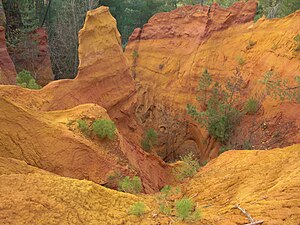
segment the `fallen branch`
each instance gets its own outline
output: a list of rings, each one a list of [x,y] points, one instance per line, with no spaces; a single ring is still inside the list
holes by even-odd
[[[251,216],[244,208],[243,208],[239,206],[241,205],[237,204],[233,207],[238,209],[246,216],[250,223],[245,225],[258,225],[263,223],[264,222],[263,220],[257,221],[254,220]]]

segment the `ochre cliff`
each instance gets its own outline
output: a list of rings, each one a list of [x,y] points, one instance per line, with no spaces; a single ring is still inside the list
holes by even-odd
[[[300,55],[294,50],[296,46],[294,38],[299,32],[300,15],[299,11],[285,18],[268,20],[262,18],[254,24],[253,19],[256,12],[256,1],[236,2],[232,7],[225,9],[214,3],[211,7],[198,5],[181,7],[168,13],[161,13],[154,15],[142,29],[136,29],[132,35],[126,48],[126,55],[131,64],[131,68],[138,88],[138,99],[137,114],[141,122],[147,127],[152,127],[159,131],[160,145],[157,151],[165,160],[171,160],[188,151],[193,151],[202,159],[212,158],[216,156],[219,146],[208,136],[206,131],[193,122],[186,114],[186,106],[188,102],[198,106],[196,99],[198,83],[200,76],[206,67],[214,80],[224,83],[238,68],[245,82],[242,94],[245,99],[262,93],[262,87],[257,83],[267,71],[272,71],[285,79],[292,80],[300,71]],[[276,101],[266,98],[263,103],[262,109],[254,116],[246,116],[230,141],[235,146],[241,146],[244,141],[250,138],[255,149],[264,149],[276,146],[287,146],[300,141],[300,121],[296,118],[300,111],[300,107],[297,103]],[[239,65],[239,58],[244,61],[243,65]],[[249,138],[250,133],[254,135]]]
[[[230,151],[223,154],[218,158],[211,161],[194,177],[181,185],[181,195],[193,199],[202,213],[202,219],[194,224],[203,225],[232,225],[248,223],[247,217],[234,207],[237,203],[243,208],[256,220],[264,220],[263,224],[272,225],[284,224],[289,225],[296,225],[300,219],[300,195],[299,191],[300,185],[300,160],[300,145],[295,145],[284,149],[275,149],[267,151]],[[90,181],[82,181],[58,176],[27,165],[23,162],[13,159],[0,157],[0,224],[54,224],[64,224],[68,223],[77,224],[145,224],[149,225],[186,224],[176,219],[174,211],[168,217],[160,213],[156,195],[140,195],[136,196],[118,192],[104,188]],[[128,210],[132,204],[139,201],[144,202],[147,206],[146,214],[140,217],[128,215]]]
[[[116,27],[116,22],[105,6],[88,13],[85,24],[79,35],[79,55],[80,63],[78,76],[73,80],[65,80],[52,82],[40,90],[30,90],[15,86],[0,86],[0,104],[2,113],[0,139],[0,156],[9,157],[23,160],[32,165],[60,175],[80,179],[88,179],[98,183],[106,184],[109,172],[120,172],[124,175],[131,175],[138,174],[141,178],[146,192],[156,191],[163,187],[172,175],[170,167],[158,157],[146,153],[135,144],[139,138],[139,128],[135,120],[134,111],[136,103],[136,90],[127,61],[123,54],[119,34]],[[110,144],[83,137],[78,132],[76,120],[86,117],[91,119],[104,118],[111,118],[116,124],[120,132],[116,141]]]

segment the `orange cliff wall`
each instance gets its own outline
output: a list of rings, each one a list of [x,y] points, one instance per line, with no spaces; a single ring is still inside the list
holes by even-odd
[[[139,141],[139,134],[141,129],[136,121],[134,115],[137,98],[135,86],[128,63],[123,53],[120,43],[120,36],[116,26],[116,22],[109,12],[108,7],[101,7],[95,10],[88,12],[84,27],[79,33],[79,55],[80,63],[78,75],[74,80],[64,80],[52,82],[40,90],[30,90],[15,86],[0,86],[0,103],[4,108],[0,127],[8,127],[0,134],[1,156],[6,157],[11,157],[24,160],[32,165],[61,175],[80,179],[84,178],[103,183],[107,181],[107,172],[118,170],[125,171],[124,175],[136,173],[141,177],[146,192],[157,191],[167,183],[172,175],[171,167],[166,164],[158,157],[146,153],[135,144]],[[76,120],[82,118],[97,118],[102,117],[104,113],[97,113],[92,106],[81,106],[88,103],[93,103],[104,107],[108,115],[116,124],[120,133],[116,142],[109,146],[104,143],[93,144],[90,140],[77,135],[67,129],[69,119],[76,127]],[[84,113],[76,108],[85,109]],[[16,134],[14,127],[19,127]],[[62,157],[55,158],[56,154]],[[123,162],[127,164],[124,169]]]
[[[295,47],[294,37],[299,33],[300,13],[299,11],[285,18],[272,20],[262,19],[255,23],[252,22],[256,11],[256,1],[234,3],[232,7],[225,9],[214,3],[211,7],[198,5],[182,7],[168,13],[161,13],[154,15],[142,29],[136,29],[130,38],[126,51],[126,55],[131,64],[138,90],[138,102],[137,113],[141,122],[146,126],[159,130],[160,142],[159,154],[168,161],[188,151],[193,151],[204,160],[217,155],[218,145],[207,134],[205,130],[198,127],[186,114],[186,107],[187,103],[197,104],[196,97],[199,77],[206,67],[216,81],[225,81],[238,67],[246,83],[242,94],[249,97],[262,90],[258,82],[268,70],[272,70],[285,78],[290,79],[300,73],[300,62],[299,53],[294,51]],[[282,102],[268,100],[264,102],[263,110],[260,110],[255,120],[255,127],[252,126],[254,118],[246,116],[237,130],[236,139],[231,141],[239,144],[248,137],[249,131],[254,130],[260,130],[260,125],[267,121],[270,129],[259,132],[251,138],[255,148],[260,149],[281,146],[286,146],[300,141],[300,123],[296,115],[300,113],[299,105],[292,102]],[[240,66],[238,62],[239,56],[246,60],[245,66]],[[249,40],[257,42],[251,49],[247,48]],[[281,134],[279,139],[274,138],[274,132],[278,129]],[[284,127],[280,128],[278,124],[290,124]]]

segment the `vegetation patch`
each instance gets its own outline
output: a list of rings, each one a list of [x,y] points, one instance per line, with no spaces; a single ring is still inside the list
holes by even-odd
[[[132,178],[131,178],[127,176],[119,182],[118,186],[118,190],[124,192],[133,194],[137,194],[141,192],[142,190],[142,186],[141,179],[139,177],[135,176]]]
[[[145,214],[147,206],[142,202],[137,202],[133,204],[129,209],[129,214],[132,215],[139,216],[139,217]]]
[[[291,84],[287,79],[283,79],[272,71],[268,71],[264,76],[262,80],[259,81],[265,86],[266,90],[266,94],[270,96],[275,99],[279,99],[282,101],[287,100],[291,101],[293,100],[299,103],[300,103],[300,76],[296,76],[294,84]]]
[[[42,87],[36,83],[35,79],[32,76],[30,72],[26,70],[21,70],[23,71],[19,72],[16,79],[17,85],[22,87],[25,88],[37,90],[37,89],[41,89]]]
[[[176,209],[176,214],[179,219],[184,220],[196,221],[200,219],[201,219],[201,215],[200,211],[196,209],[195,204],[192,199],[184,198],[183,199],[176,201],[175,207]]]
[[[89,127],[86,121],[87,120],[79,119],[81,120],[77,120],[78,127],[81,132],[86,136],[88,136],[90,133]]]
[[[190,104],[187,105],[187,111],[193,118],[193,119],[206,128],[210,135],[219,141],[223,143],[227,142],[237,124],[239,123],[242,113],[236,106],[235,102],[236,103],[239,99],[241,89],[244,82],[241,75],[238,70],[233,76],[229,78],[227,82],[223,85],[217,82],[213,82],[210,74],[205,70],[200,78],[198,91],[201,93],[197,99],[204,110],[199,112],[196,107]]]
[[[115,138],[116,127],[113,121],[104,119],[102,119],[94,121],[92,127],[93,127],[93,131],[96,135],[102,139],[107,138],[111,140],[114,140]]]
[[[244,66],[246,64],[246,60],[242,57],[240,55],[237,59],[237,61],[240,66]]]
[[[183,162],[183,165],[175,169],[174,168],[175,176],[181,181],[189,177],[193,177],[198,171],[200,169],[200,165],[199,163],[192,153],[191,153],[181,157],[181,161]]]
[[[156,145],[157,145],[158,137],[157,133],[156,132],[153,128],[151,128],[144,134],[144,138],[141,141],[141,145],[144,150],[148,152]]]
[[[258,111],[259,107],[259,101],[256,99],[252,97],[252,98],[249,99],[245,102],[244,107],[243,109],[246,114],[253,115]]]

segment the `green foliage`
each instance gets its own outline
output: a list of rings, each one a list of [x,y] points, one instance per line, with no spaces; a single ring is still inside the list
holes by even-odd
[[[263,78],[260,82],[264,85],[265,85],[266,90],[266,94],[269,95],[275,99],[279,99],[282,101],[287,100],[291,101],[294,100],[300,103],[300,76],[295,76],[295,81],[296,85],[292,86],[287,79],[283,79],[276,74],[272,71],[270,71],[265,74]]]
[[[141,141],[142,148],[146,151],[150,151],[156,144],[157,146],[157,140],[158,136],[156,132],[153,128],[151,128],[144,134],[144,138]]]
[[[129,209],[129,213],[130,215],[141,216],[145,214],[147,206],[146,208],[146,205],[142,202],[137,202],[133,204]]]
[[[232,146],[228,145],[229,146],[224,145],[226,146],[222,146],[219,150],[219,155],[227,151],[232,149]]]
[[[118,190],[121,191],[128,193],[137,194],[141,192],[142,190],[142,184],[140,178],[136,176],[135,175],[132,179],[127,176],[119,182],[118,186]]]
[[[248,99],[245,103],[244,105],[244,109],[243,109],[246,114],[254,115],[258,110],[259,108],[259,104],[258,100],[252,97],[253,98]]]
[[[242,86],[243,80],[238,70],[234,76],[230,77],[230,78],[225,85],[221,85],[217,82],[214,82],[210,91],[210,95],[207,102],[207,106],[204,111],[197,111],[196,107],[190,104],[187,105],[187,111],[193,118],[197,122],[208,130],[209,134],[221,142],[226,142],[230,138],[231,134],[235,127],[239,122],[241,116],[241,112],[236,108],[234,107],[234,103],[237,98]],[[198,101],[200,101],[204,98],[197,97]],[[205,73],[204,72],[201,79],[209,80],[203,77]]]
[[[201,218],[201,214],[199,210],[195,209],[195,204],[192,200],[187,198],[183,198],[183,199],[176,201],[176,207],[175,205],[176,213],[177,217],[182,220],[191,220],[196,221],[200,219]]]
[[[109,140],[113,140],[115,139],[115,135],[116,127],[113,121],[104,119],[100,119],[102,120],[98,120],[94,121],[92,127],[93,127],[93,131],[96,135],[102,139],[107,138],[111,139]]]
[[[22,71],[18,73],[16,80],[17,81],[17,85],[25,88],[32,89],[36,89],[34,90],[41,89],[41,86],[37,84],[35,80],[32,76],[29,71],[23,70]]]
[[[252,148],[252,142],[251,144],[250,140],[245,140],[243,144],[243,147],[242,148],[246,150],[251,150]]]
[[[194,176],[198,171],[200,169],[200,165],[199,163],[192,153],[190,153],[186,155],[182,157],[181,156],[181,161],[183,161],[183,165],[175,169],[174,170],[176,176],[179,180],[183,180],[186,178]]]
[[[132,52],[132,56],[134,60],[138,60],[137,59],[139,56],[139,54],[137,50],[135,50]]]
[[[250,39],[248,42],[247,49],[248,50],[252,48],[256,45],[257,42]]]
[[[81,119],[77,121],[78,127],[80,130],[84,135],[88,136],[90,131],[89,128],[89,127],[86,121]]]
[[[243,58],[239,56],[237,59],[237,61],[240,66],[244,66],[246,64],[246,60]]]

